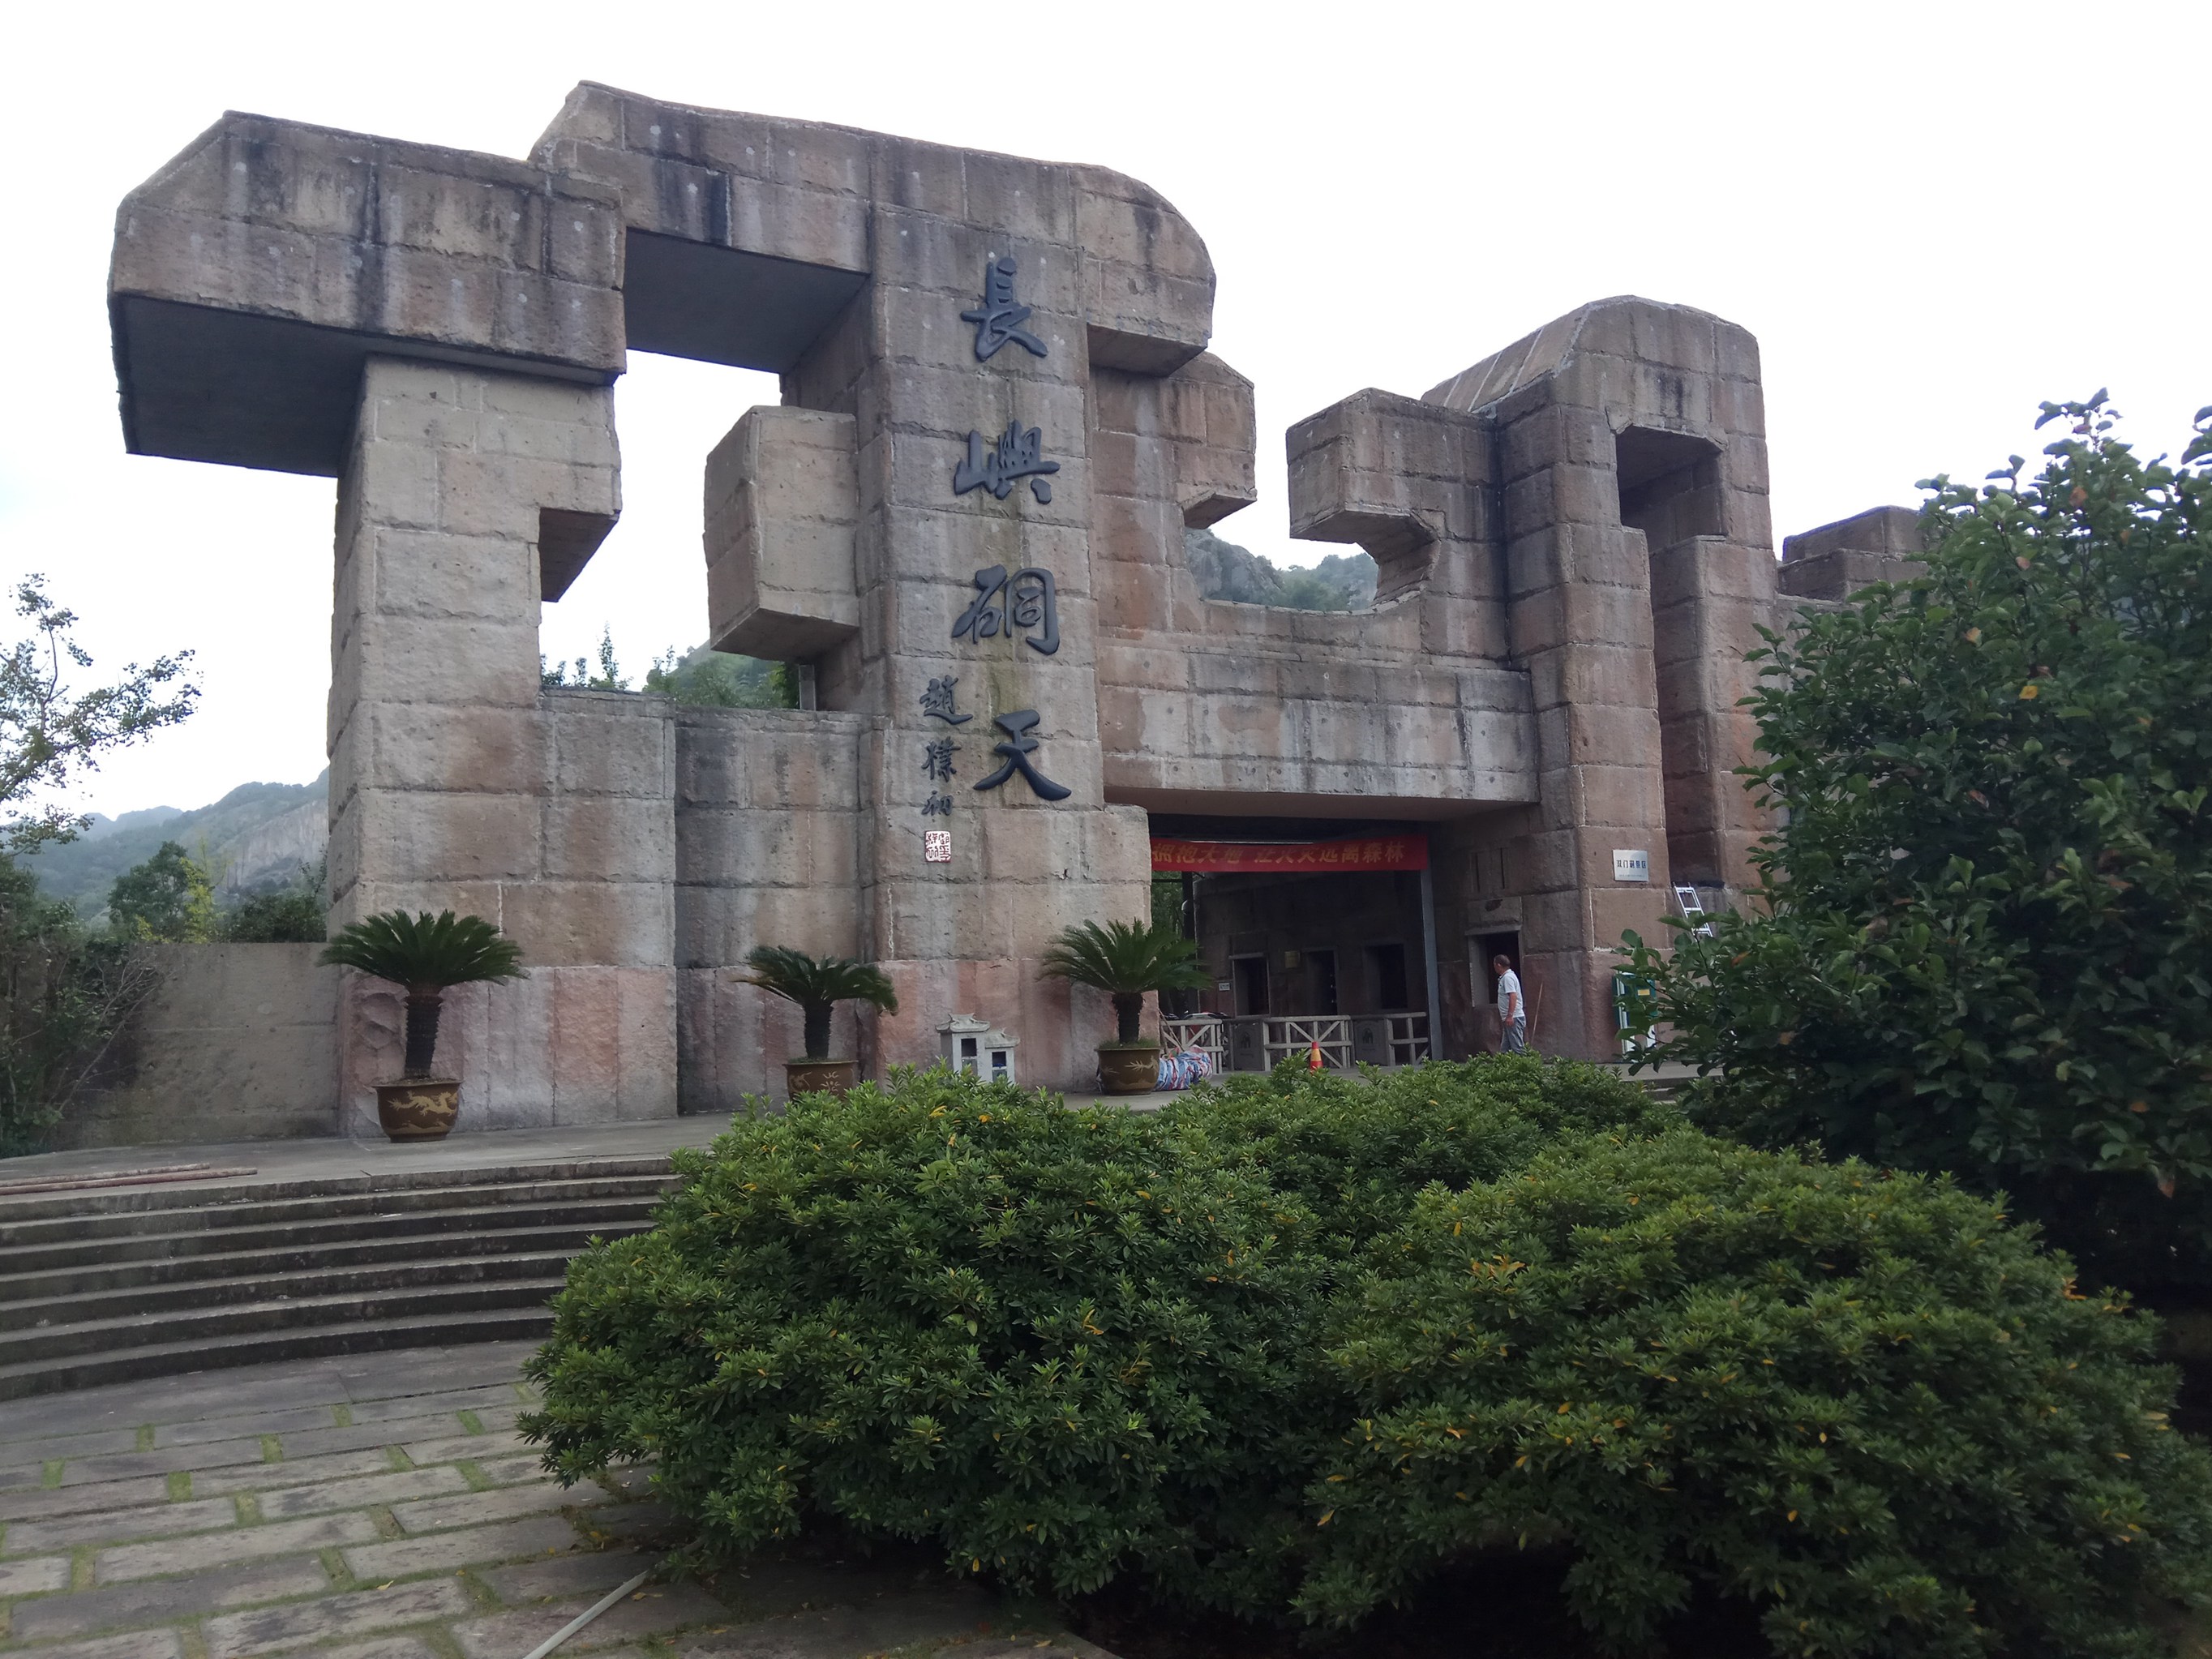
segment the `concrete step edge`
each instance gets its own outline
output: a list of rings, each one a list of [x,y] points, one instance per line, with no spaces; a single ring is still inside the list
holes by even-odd
[[[509,1340],[543,1336],[551,1330],[551,1316],[543,1310],[516,1309],[428,1314],[273,1333],[262,1333],[216,1341],[152,1345],[106,1353],[0,1366],[0,1401],[160,1376],[278,1361],[477,1341]]]
[[[664,1175],[580,1178],[437,1189],[403,1194],[374,1193],[264,1202],[257,1201],[88,1215],[64,1215],[0,1224],[0,1251],[25,1245],[167,1234],[212,1233],[287,1223],[366,1216],[435,1215],[459,1210],[490,1211],[563,1200],[611,1199],[653,1200],[670,1188],[670,1176]]]
[[[0,1247],[0,1266],[12,1275],[168,1258],[183,1259],[255,1250],[317,1248],[374,1239],[446,1238],[499,1230],[477,1224],[489,1219],[503,1227],[522,1223],[534,1226],[625,1224],[634,1220],[650,1221],[653,1204],[638,1199],[602,1199],[499,1207],[489,1210],[408,1212],[399,1216],[340,1217],[321,1221],[299,1221],[214,1232],[124,1236]]]
[[[0,1275],[0,1307],[63,1297],[100,1294],[106,1291],[188,1285],[219,1279],[324,1268],[334,1270],[381,1262],[445,1261],[477,1252],[506,1255],[538,1247],[579,1255],[591,1237],[629,1237],[650,1227],[647,1217],[629,1218],[603,1218],[592,1224],[563,1223],[477,1231],[397,1234],[358,1240],[321,1240],[308,1247],[289,1247],[110,1261]]]
[[[667,1173],[673,1165],[665,1153],[519,1160],[503,1164],[367,1172],[355,1175],[265,1180],[256,1177],[220,1177],[203,1185],[187,1182],[112,1188],[82,1188],[57,1192],[0,1197],[0,1224],[56,1216],[126,1212],[147,1209],[192,1208],[234,1202],[507,1183],[539,1179],[571,1179]],[[148,1149],[148,1161],[158,1162],[157,1149]]]
[[[131,1287],[0,1304],[0,1346],[15,1334],[51,1334],[142,1318],[151,1312],[167,1316],[251,1304],[357,1296],[382,1290],[408,1290],[501,1283],[529,1278],[564,1279],[567,1267],[577,1251],[539,1250],[350,1266],[315,1266],[272,1273],[234,1275],[184,1283]],[[33,1322],[40,1312],[72,1316],[46,1322]]]
[[[84,1322],[63,1328],[0,1333],[0,1369],[46,1358],[73,1358],[144,1345],[131,1341],[135,1334],[181,1340],[188,1333],[204,1341],[264,1331],[375,1320],[443,1310],[461,1312],[543,1305],[564,1287],[564,1278],[551,1278],[424,1287],[377,1293],[295,1297],[186,1311],[173,1318],[149,1321],[141,1316]]]

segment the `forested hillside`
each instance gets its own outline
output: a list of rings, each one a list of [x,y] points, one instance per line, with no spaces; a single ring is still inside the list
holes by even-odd
[[[21,860],[49,896],[69,901],[88,919],[102,912],[115,878],[152,857],[164,842],[175,841],[210,874],[220,895],[236,896],[287,886],[322,857],[326,839],[327,773],[307,786],[256,782],[241,785],[212,804],[190,811],[160,806],[126,813],[113,820],[96,817],[92,830],[74,842],[52,845]]]

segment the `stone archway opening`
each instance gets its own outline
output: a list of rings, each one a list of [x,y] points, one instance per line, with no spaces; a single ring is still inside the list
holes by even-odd
[[[1389,822],[1182,817],[1154,814],[1151,822],[1155,880],[1180,883],[1178,914],[1187,937],[1198,940],[1212,982],[1206,990],[1164,1000],[1162,1034],[1165,1044],[1206,1052],[1219,1071],[1261,1071],[1319,1049],[1325,1069],[1415,1064],[1431,1056],[1436,1000],[1436,937],[1427,835],[1424,826]]]
[[[1647,548],[1668,866],[1672,881],[1704,887],[1723,883],[1722,848],[1710,801],[1712,768],[1700,680],[1708,658],[1699,625],[1700,587],[1697,543],[1723,534],[1720,451],[1705,438],[1630,425],[1616,435],[1616,467],[1621,524],[1643,536]]]

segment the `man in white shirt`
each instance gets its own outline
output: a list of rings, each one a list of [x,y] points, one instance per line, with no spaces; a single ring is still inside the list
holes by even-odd
[[[1497,1006],[1501,1023],[1503,1040],[1502,1051],[1510,1054],[1525,1052],[1526,1009],[1521,982],[1509,957],[1502,954],[1494,957],[1491,965],[1497,981]]]

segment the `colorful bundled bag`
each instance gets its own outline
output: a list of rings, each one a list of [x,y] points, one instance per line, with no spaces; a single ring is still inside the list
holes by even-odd
[[[1200,1050],[1188,1049],[1175,1053],[1163,1053],[1160,1058],[1157,1087],[1163,1091],[1185,1091],[1211,1074],[1212,1064],[1210,1057]]]

